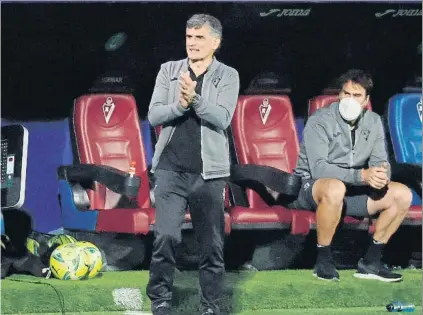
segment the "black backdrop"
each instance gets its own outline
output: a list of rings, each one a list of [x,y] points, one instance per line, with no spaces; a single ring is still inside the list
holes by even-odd
[[[290,76],[293,90],[292,97],[296,115],[301,115],[306,111],[307,99],[319,93],[332,78],[351,67],[363,68],[373,73],[376,85],[372,99],[376,111],[381,112],[388,98],[401,90],[407,79],[417,72],[421,72],[421,56],[417,56],[417,47],[421,42],[422,32],[421,4],[365,3],[342,4],[314,3],[289,4],[273,2],[273,3],[64,3],[2,4],[1,72],[2,76],[2,118],[30,120],[62,118],[68,114],[75,97],[88,91],[99,74],[111,68],[119,68],[126,72],[133,81],[140,116],[145,116],[157,72],[162,62],[185,57],[184,50],[185,21],[192,13],[209,12],[221,19],[224,29],[223,46],[217,58],[239,70],[241,81],[241,90],[245,89],[252,78],[261,71],[274,71]],[[128,42],[115,53],[106,53],[104,43],[111,34],[124,30],[128,36]],[[272,9],[281,11],[266,15]],[[286,9],[303,9],[298,11]]]

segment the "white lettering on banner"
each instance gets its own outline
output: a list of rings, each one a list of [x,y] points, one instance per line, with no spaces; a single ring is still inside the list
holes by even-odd
[[[391,17],[400,17],[404,16],[411,17],[422,16],[422,10],[420,9],[397,9],[399,10],[392,9],[388,9],[383,12],[379,12],[375,13],[375,17],[380,18],[387,15],[391,15]]]
[[[102,107],[103,108],[103,112],[106,123],[107,125],[109,121],[115,108],[115,103],[114,105],[113,100],[111,97],[107,97],[106,101],[105,102]]]
[[[309,15],[311,12],[311,8],[306,8],[308,9],[271,9],[267,12],[260,12],[260,17],[266,17],[272,15],[273,15],[277,17],[287,16],[291,17],[296,16],[304,17]]]
[[[265,125],[267,121],[270,114],[271,108],[272,108],[270,104],[268,99],[264,99],[262,103],[259,107],[259,110],[262,122],[263,122],[263,125]]]
[[[417,103],[417,110],[421,123],[422,121],[422,100],[421,98],[420,102]]]
[[[105,77],[100,80],[104,83],[122,83],[123,79],[122,77]]]

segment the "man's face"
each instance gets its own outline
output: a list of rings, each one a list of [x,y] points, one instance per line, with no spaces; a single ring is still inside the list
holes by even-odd
[[[207,23],[198,29],[192,28],[186,28],[186,47],[188,58],[192,60],[198,60],[205,59],[213,55],[215,51],[219,46],[220,40],[212,35],[210,27]]]
[[[340,100],[344,99],[345,98],[351,97],[353,98],[360,103],[363,108],[365,108],[369,100],[369,96],[367,95],[366,94],[366,90],[359,84],[355,83],[351,81],[347,81],[344,85],[339,95]]]

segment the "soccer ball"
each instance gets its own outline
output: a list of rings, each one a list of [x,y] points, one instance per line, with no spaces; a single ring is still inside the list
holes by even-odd
[[[87,275],[89,269],[86,263],[87,259],[87,255],[85,251],[81,247],[74,243],[66,244],[60,245],[56,248],[55,248],[50,257],[50,268],[53,275],[57,278],[63,280],[79,280],[83,278]]]
[[[61,235],[56,235],[50,238],[47,243],[47,246],[50,248],[57,244],[58,245],[68,244],[75,243],[78,241],[73,237],[69,235],[63,234],[59,234]]]
[[[86,278],[91,279],[93,278],[99,273],[103,266],[103,262],[102,255],[98,247],[91,243],[86,241],[80,241],[76,243],[86,254],[86,261],[85,263],[88,267],[88,272],[86,276]]]

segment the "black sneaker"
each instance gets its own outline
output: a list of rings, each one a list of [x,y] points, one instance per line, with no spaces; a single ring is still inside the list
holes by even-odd
[[[169,303],[167,302],[163,302],[157,305],[158,306],[153,306],[152,309],[152,314],[155,315],[171,315],[170,310],[171,312],[171,307]]]
[[[248,263],[245,263],[241,266],[240,266],[239,270],[242,271],[257,272],[258,270],[257,268],[252,265],[253,264],[246,262]]]
[[[213,310],[209,308],[206,308],[208,309],[202,311],[201,315],[213,315],[216,313],[214,312],[213,311]]]
[[[337,271],[334,263],[333,260],[322,260],[324,261],[317,262],[314,269],[313,274],[315,276],[319,279],[323,280],[332,281],[339,281],[339,274]]]
[[[379,262],[365,263],[363,259],[359,259],[357,271],[354,275],[354,277],[362,279],[373,279],[385,282],[397,282],[402,281],[403,278],[401,274],[397,274],[392,272],[384,266]]]

